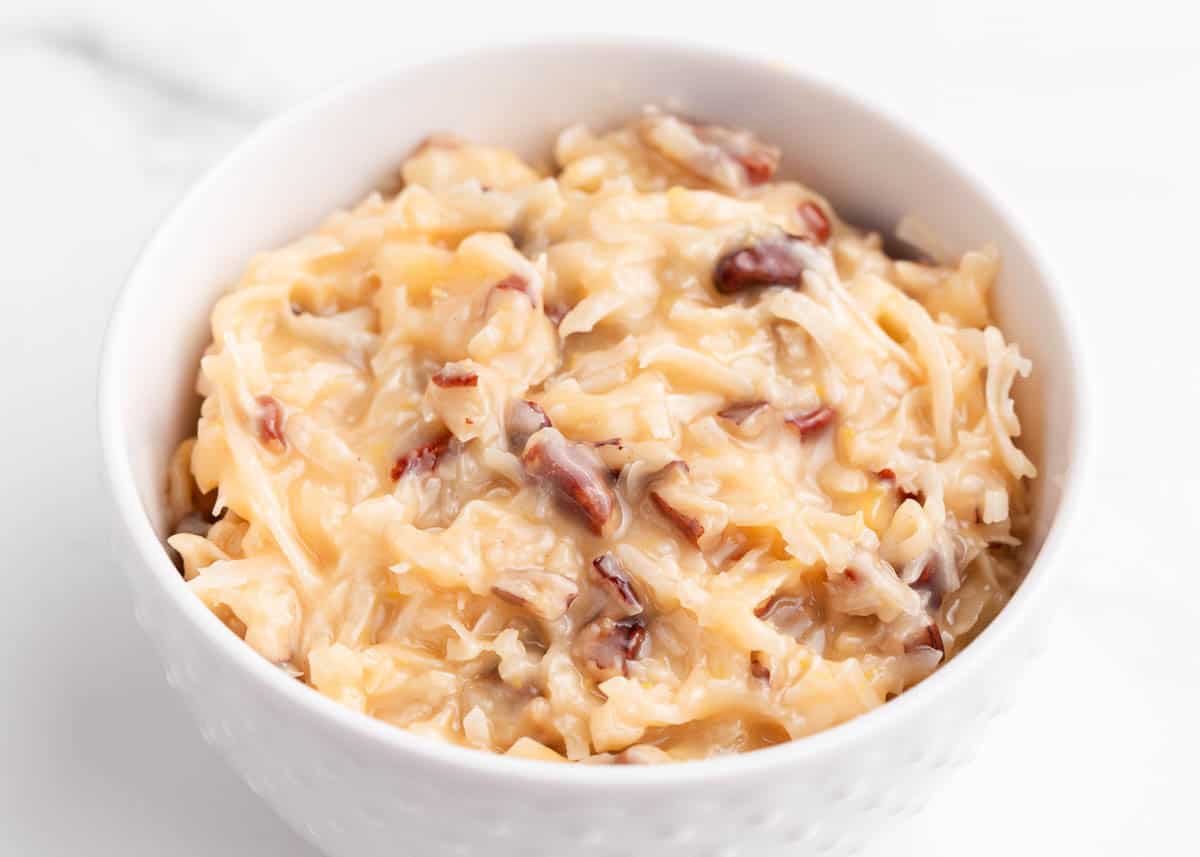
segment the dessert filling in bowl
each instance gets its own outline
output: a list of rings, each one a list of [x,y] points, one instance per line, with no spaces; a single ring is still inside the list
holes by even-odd
[[[168,490],[186,586],[264,658],[338,702],[409,730],[486,750],[533,758],[593,762],[682,760],[765,747],[822,730],[878,706],[926,677],[991,621],[1019,583],[1026,486],[1036,469],[1013,441],[1021,433],[1009,389],[1031,366],[990,322],[988,295],[1001,261],[990,246],[950,259],[914,227],[917,260],[890,259],[879,236],[844,224],[821,196],[797,181],[774,181],[780,151],[750,133],[651,110],[610,134],[572,126],[558,137],[553,171],[535,168],[508,151],[446,137],[431,137],[403,164],[401,192],[372,196],[290,245],[258,256],[211,314],[212,340],[200,364],[200,422],[174,458]]]

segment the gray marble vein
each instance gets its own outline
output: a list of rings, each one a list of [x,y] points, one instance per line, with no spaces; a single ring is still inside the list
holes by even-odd
[[[182,74],[168,64],[154,61],[128,44],[123,45],[97,28],[80,23],[42,26],[30,31],[23,37],[35,44],[83,61],[115,82],[139,87],[149,94],[171,103],[178,109],[235,123],[247,124],[259,121],[269,112],[268,108],[245,94],[240,95],[205,85],[204,79]]]

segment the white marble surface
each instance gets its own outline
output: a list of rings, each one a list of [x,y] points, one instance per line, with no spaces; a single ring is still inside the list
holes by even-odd
[[[1181,4],[1151,0],[1105,12],[1093,3],[911,1],[904,4],[742,3],[702,12],[696,3],[486,4],[473,13],[458,4],[232,2],[67,4],[7,0],[0,10],[0,295],[0,355],[3,572],[0,576],[0,771],[0,852],[47,855],[311,855],[199,741],[131,620],[125,585],[107,559],[93,414],[95,358],[108,308],[141,241],[189,181],[264,116],[344,78],[473,43],[543,33],[593,30],[603,8],[603,29],[754,47],[887,102],[967,157],[1038,230],[1078,300],[1099,395],[1100,447],[1084,536],[1071,551],[1069,598],[1055,624],[1050,653],[1031,670],[1012,711],[998,721],[973,762],[918,816],[880,841],[873,854],[1004,855],[1023,852],[1104,855],[1197,853],[1192,810],[1200,753],[1195,724],[1200,701],[1200,569],[1190,550],[1200,526],[1195,428],[1200,411],[1195,217],[1200,141],[1195,122],[1200,65],[1193,43],[1197,22]]]

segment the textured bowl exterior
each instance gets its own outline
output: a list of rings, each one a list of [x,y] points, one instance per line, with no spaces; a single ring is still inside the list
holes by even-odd
[[[1029,634],[1002,659],[976,667],[950,704],[912,714],[892,728],[877,730],[841,750],[799,763],[781,763],[682,778],[677,784],[637,786],[600,778],[568,787],[465,766],[438,764],[396,753],[263,692],[257,677],[232,668],[190,623],[178,622],[170,601],[134,571],[135,615],[162,655],[168,683],[183,697],[205,736],[255,791],[297,831],[334,857],[394,857],[397,853],[452,857],[487,853],[496,857],[625,857],[632,853],[677,857],[769,857],[773,855],[852,855],[889,823],[920,808],[939,782],[971,759],[983,729],[1009,702],[1013,681],[1035,655],[1041,635]]]
[[[131,583],[137,619],[160,652],[168,681],[184,699],[205,737],[260,796],[300,833],[334,857],[407,854],[614,857],[632,854],[709,857],[856,853],[879,828],[919,807],[951,770],[969,760],[986,723],[1010,701],[1014,682],[1043,644],[1057,576],[1053,562],[1072,512],[1085,450],[1087,404],[1068,313],[1037,254],[985,190],[921,139],[852,99],[801,77],[754,61],[682,47],[646,43],[564,42],[492,49],[398,72],[320,100],[266,126],[197,186],[151,241],[113,316],[101,368],[100,425],[114,508],[114,550]],[[750,125],[783,142],[789,172],[803,176],[856,219],[888,225],[913,206],[957,248],[997,239],[1007,263],[996,302],[1002,321],[1038,366],[1018,405],[1031,428],[1024,440],[1042,471],[1035,498],[1040,511],[1029,550],[1038,560],[1013,602],[965,653],[921,685],[875,712],[809,739],[743,756],[654,768],[567,766],[498,758],[405,733],[335,705],[258,658],[185,590],[163,549],[163,474],[172,446],[186,434],[194,405],[190,392],[209,308],[254,251],[299,235],[335,207],[351,202],[391,170],[409,147],[428,132],[448,128],[536,153],[552,129],[581,115],[607,121],[669,96],[696,112]],[[612,76],[612,87],[594,85],[602,71]]]

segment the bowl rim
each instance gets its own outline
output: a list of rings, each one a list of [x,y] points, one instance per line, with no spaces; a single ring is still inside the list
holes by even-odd
[[[799,66],[735,50],[673,39],[617,36],[549,36],[462,48],[413,63],[400,63],[333,88],[304,101],[263,122],[193,182],[146,242],[118,294],[106,329],[99,364],[97,404],[103,468],[117,516],[137,556],[138,574],[148,574],[196,631],[277,701],[308,718],[310,726],[341,730],[389,757],[389,765],[404,759],[437,765],[476,777],[487,776],[545,786],[648,788],[683,784],[698,779],[729,779],[787,766],[809,765],[859,744],[870,735],[910,719],[962,685],[975,664],[990,661],[1023,624],[1038,599],[1044,598],[1070,529],[1077,517],[1090,457],[1092,404],[1077,315],[1041,249],[1006,204],[958,158],[900,116]],[[619,766],[549,763],[490,753],[419,735],[348,708],[282,673],[234,635],[184,585],[143,511],[123,441],[124,356],[136,295],[153,285],[145,272],[152,270],[162,247],[193,207],[237,165],[292,126],[342,100],[385,85],[402,76],[470,63],[483,57],[530,50],[613,50],[630,48],[655,54],[755,68],[799,81],[836,103],[870,116],[917,146],[925,149],[970,186],[1026,250],[1063,327],[1062,360],[1071,381],[1074,413],[1068,444],[1074,451],[1063,481],[1060,503],[1040,550],[1015,594],[983,632],[957,657],[891,702],[812,735],[755,751],[658,766]],[[134,558],[121,556],[121,565],[133,564]]]

